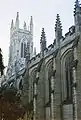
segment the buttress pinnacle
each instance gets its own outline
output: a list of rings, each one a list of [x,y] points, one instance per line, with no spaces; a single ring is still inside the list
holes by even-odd
[[[75,7],[80,7],[79,1],[77,0],[76,0],[75,5]]]
[[[59,14],[57,14],[56,22],[55,27],[55,31],[58,31],[59,29],[62,30],[62,27]]]
[[[45,41],[46,41],[46,38],[44,28],[42,28],[42,30],[40,42]]]
[[[81,9],[80,4],[78,0],[76,0],[75,5],[74,12],[74,16],[78,13],[80,13],[81,11]]]

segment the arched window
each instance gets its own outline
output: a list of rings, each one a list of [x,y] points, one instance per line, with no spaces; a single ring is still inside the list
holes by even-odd
[[[73,58],[71,53],[70,52],[66,58],[65,63],[65,69],[66,83],[66,89],[67,93],[66,91],[67,95],[67,100],[72,100],[72,83],[73,79],[72,74],[72,60]]]
[[[23,57],[23,43],[21,43],[21,57]]]
[[[26,43],[24,43],[24,59],[26,56]]]

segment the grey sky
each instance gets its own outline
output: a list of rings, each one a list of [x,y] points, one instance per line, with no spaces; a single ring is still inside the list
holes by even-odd
[[[10,38],[9,40],[10,28],[11,21],[13,18],[15,22],[16,14],[18,12],[19,12],[20,22],[20,26],[22,29],[24,21],[26,21],[28,27],[31,14],[33,16],[34,30],[34,46],[36,46],[37,50],[37,52],[39,52],[40,46],[40,42],[41,28],[44,27],[45,29],[47,41],[47,45],[52,44],[55,37],[54,32],[54,31],[56,16],[57,13],[61,14],[60,15],[61,20],[63,28],[63,34],[64,34],[69,31],[68,30],[69,27],[75,23],[73,22],[74,18],[73,13],[74,9],[74,4],[75,0],[0,0],[0,47],[1,47],[3,52],[4,64],[7,65],[8,61],[8,55],[9,51],[8,46],[9,48],[9,44]]]

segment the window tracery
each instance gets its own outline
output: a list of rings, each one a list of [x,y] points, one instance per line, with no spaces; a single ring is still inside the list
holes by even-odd
[[[72,83],[73,79],[72,74],[72,61],[73,57],[72,59],[72,53],[71,53],[66,57],[65,64],[65,74],[66,78],[65,76],[66,82],[66,89],[67,93],[66,91],[67,95],[67,98],[65,99],[70,100],[72,100]]]

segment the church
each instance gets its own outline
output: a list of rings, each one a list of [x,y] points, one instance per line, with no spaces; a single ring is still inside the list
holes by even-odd
[[[80,4],[78,0],[76,0],[75,4],[74,13],[74,25],[71,26],[65,36],[62,35],[62,25],[61,23],[59,14],[58,13],[56,17],[55,30],[55,38],[52,44],[47,47],[46,42],[47,44],[44,28],[42,28],[41,36],[40,41],[40,53],[36,55],[36,51],[33,51],[33,20],[31,16],[30,25],[30,29],[27,30],[26,24],[24,21],[24,26],[23,30],[19,28],[19,13],[17,13],[16,21],[14,26],[13,19],[12,21],[10,31],[10,35],[9,60],[7,72],[7,81],[12,87],[13,85],[19,90],[17,91],[21,91],[21,98],[24,106],[31,105],[32,105],[33,116],[33,120],[81,120],[81,8]]]

